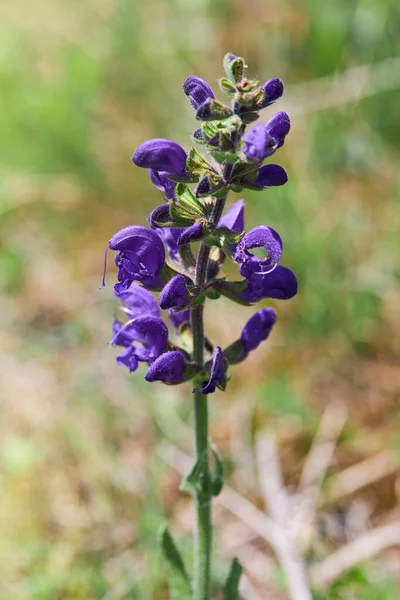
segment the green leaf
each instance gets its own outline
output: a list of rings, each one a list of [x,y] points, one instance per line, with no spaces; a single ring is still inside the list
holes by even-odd
[[[259,114],[255,112],[246,112],[248,113],[241,114],[241,119],[244,124],[250,124],[255,121],[259,118]]]
[[[218,496],[223,488],[224,480],[224,466],[222,458],[217,448],[214,443],[210,440],[210,448],[214,458],[214,465],[213,469],[211,473],[211,487],[213,496]]]
[[[188,575],[181,555],[172,537],[167,524],[164,524],[161,529],[159,536],[162,553],[167,563],[168,579],[171,595],[171,600],[190,600],[191,596],[191,586],[190,579]]]
[[[175,191],[175,195],[177,199],[175,206],[178,204],[180,209],[190,215],[194,217],[202,217],[206,216],[206,212],[201,202],[196,198],[188,187],[188,186],[180,182],[176,187]],[[172,205],[170,209],[172,215]]]
[[[238,282],[231,282],[223,280],[215,280],[210,287],[214,288],[218,292],[222,295],[239,304],[246,306],[250,306],[250,303],[240,298],[240,294],[244,292],[247,286],[247,281],[243,280]]]
[[[196,462],[192,470],[188,475],[184,477],[180,486],[180,491],[186,492],[190,494],[195,497],[204,492],[204,482],[205,478],[208,474],[208,447],[202,454]]]
[[[231,563],[229,572],[223,590],[223,600],[240,600],[238,587],[239,585],[239,581],[243,568],[240,564],[236,556]]]

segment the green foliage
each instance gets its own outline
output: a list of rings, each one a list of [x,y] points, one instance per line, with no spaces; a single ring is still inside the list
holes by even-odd
[[[236,556],[231,563],[229,572],[224,587],[224,600],[239,600],[239,592],[238,587],[240,578],[243,568],[240,564]]]
[[[162,526],[159,536],[162,552],[164,557],[168,564],[169,582],[171,596],[171,600],[188,600],[191,596],[191,587],[190,580],[180,553],[172,537],[167,524]]]

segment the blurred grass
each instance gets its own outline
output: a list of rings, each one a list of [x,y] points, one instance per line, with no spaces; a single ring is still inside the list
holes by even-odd
[[[20,0],[0,7],[0,300],[1,418],[0,425],[0,550],[1,598],[52,600],[134,598],[140,600],[167,598],[156,543],[156,528],[167,514],[182,537],[190,531],[191,513],[177,490],[180,480],[155,457],[156,442],[164,436],[152,415],[169,424],[176,411],[188,421],[192,416],[183,391],[146,387],[139,374],[131,377],[116,367],[113,350],[107,346],[113,309],[111,285],[99,293],[104,246],[114,231],[130,223],[142,223],[160,198],[143,171],[133,168],[129,158],[138,144],[150,137],[172,137],[187,147],[195,121],[180,86],[188,74],[198,74],[214,85],[221,72],[221,58],[227,50],[246,56],[251,72],[263,79],[279,75],[295,93],[294,84],[332,76],[354,66],[399,56],[400,8],[395,0],[338,0],[334,3],[214,0],[106,0],[81,2],[38,0],[31,6]],[[243,435],[231,425],[245,410],[251,427],[274,422],[283,442],[295,432],[309,436],[325,403],[339,397],[349,404],[353,433],[343,453],[397,445],[400,384],[399,370],[400,334],[398,241],[400,232],[399,117],[400,90],[396,88],[324,111],[295,113],[292,130],[278,161],[287,168],[291,181],[282,189],[246,194],[248,227],[262,222],[278,229],[284,239],[284,262],[299,275],[300,294],[288,304],[278,303],[279,323],[270,342],[234,372],[229,392],[213,399],[214,436],[235,471],[235,456],[230,457],[230,438]],[[211,304],[206,314],[213,339],[226,342],[238,333],[252,310],[221,303]],[[365,590],[374,587],[366,572],[363,591],[351,592],[352,579],[344,581],[341,598],[367,598]],[[396,598],[397,585],[392,582],[374,598]]]

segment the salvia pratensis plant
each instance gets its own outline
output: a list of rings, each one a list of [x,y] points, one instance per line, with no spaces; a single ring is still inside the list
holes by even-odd
[[[216,300],[222,296],[243,305],[252,305],[267,298],[290,300],[297,292],[297,277],[286,267],[281,265],[282,241],[278,232],[263,224],[245,233],[243,200],[236,201],[224,213],[229,192],[240,193],[246,189],[261,191],[287,183],[287,174],[281,166],[268,161],[283,144],[291,125],[286,112],[278,112],[264,124],[260,122],[248,129],[259,117],[259,112],[279,99],[283,92],[282,80],[275,78],[263,83],[246,77],[247,66],[243,58],[228,53],[224,59],[225,77],[219,80],[219,87],[231,98],[230,106],[218,101],[209,85],[199,77],[189,76],[182,87],[194,111],[198,126],[191,136],[193,144],[205,147],[202,155],[194,145],[187,151],[175,142],[165,139],[152,139],[141,144],[132,157],[134,165],[147,169],[152,183],[161,191],[164,202],[149,214],[149,226],[130,225],[115,234],[107,246],[115,253],[118,279],[113,292],[122,304],[117,311],[113,326],[112,345],[122,348],[116,362],[134,372],[142,361],[147,364],[146,381],[175,385],[191,380],[193,387],[196,461],[191,473],[182,481],[181,489],[193,496],[196,508],[193,579],[167,527],[161,534],[162,548],[171,568],[171,597],[209,600],[210,594],[212,534],[211,515],[211,499],[220,493],[223,483],[223,466],[220,456],[208,436],[207,396],[217,389],[225,390],[230,366],[241,362],[268,337],[276,320],[276,312],[271,308],[262,308],[249,319],[237,339],[227,347],[213,346],[204,333],[203,313],[206,300]],[[237,599],[241,566],[233,559],[223,591],[225,600]],[[240,276],[234,281],[228,281],[220,271],[226,258],[237,265]],[[171,339],[161,311],[166,311],[173,335]],[[257,248],[264,249],[265,258],[258,258],[252,251]]]

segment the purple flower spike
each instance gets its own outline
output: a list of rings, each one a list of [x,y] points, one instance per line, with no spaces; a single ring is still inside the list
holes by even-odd
[[[191,309],[189,309],[179,312],[175,312],[171,310],[168,311],[168,315],[171,323],[174,328],[178,330],[179,330],[180,326],[184,324],[185,323],[190,323],[191,317]]]
[[[239,200],[233,204],[227,212],[220,220],[218,226],[221,227],[226,227],[232,231],[238,233],[242,233],[244,230],[244,200]]]
[[[267,165],[263,166],[259,169],[259,173],[257,179],[250,184],[252,188],[262,189],[275,186],[279,186],[283,185],[288,181],[288,177],[286,172],[284,168],[278,165],[272,164]]]
[[[260,276],[255,276],[249,279],[246,290],[240,295],[241,299],[251,304],[254,304],[263,299],[268,298],[280,299],[281,300],[289,299],[296,295],[298,287],[297,279],[290,269],[279,265],[272,271]]]
[[[278,78],[274,78],[267,81],[262,87],[264,94],[264,98],[259,108],[261,109],[266,107],[273,103],[282,96],[284,88],[283,82]]]
[[[172,176],[181,177],[188,177],[185,168],[187,155],[183,148],[177,143],[167,139],[151,139],[140,145],[134,154],[132,158],[133,163],[137,166],[161,172],[165,172]]]
[[[264,308],[253,315],[248,321],[242,331],[240,338],[243,346],[243,353],[239,360],[244,360],[251,351],[257,348],[262,341],[267,339],[277,318],[276,312],[271,308]]]
[[[191,105],[196,111],[203,104],[205,103],[208,98],[214,99],[215,97],[213,92],[209,85],[205,81],[198,77],[194,76],[190,76],[184,81],[183,88],[184,92],[189,99]]]
[[[178,351],[173,351],[171,352],[167,352],[161,355],[151,366],[145,376],[146,381],[150,382],[159,381],[168,384],[175,384],[180,382],[183,377],[185,362],[184,355]]]
[[[165,261],[165,252],[163,244],[159,236],[153,231],[145,227],[139,226],[131,226],[123,229],[115,234],[109,242],[109,249],[117,251],[116,260],[116,264],[119,270],[118,275],[118,283],[115,287],[116,292],[120,293],[124,290],[127,290],[133,281],[138,281],[145,286],[152,287],[159,287],[163,284],[160,279],[160,273]]]
[[[225,359],[220,346],[217,346],[213,356],[211,366],[210,373],[210,377],[208,382],[203,382],[201,390],[203,394],[207,394],[214,393],[217,387],[223,387],[225,380]]]
[[[157,171],[153,169],[149,169],[149,173],[151,180],[155,187],[164,193],[167,198],[175,200],[175,189],[177,184],[169,179],[167,171]]]
[[[161,308],[165,310],[172,309],[178,311],[184,308],[184,306],[188,303],[189,299],[185,279],[182,275],[178,274],[171,279],[164,287],[160,295],[159,304]]]
[[[203,238],[204,234],[203,224],[201,221],[185,229],[178,239],[178,245],[180,246],[186,244],[190,242],[199,240]]]

